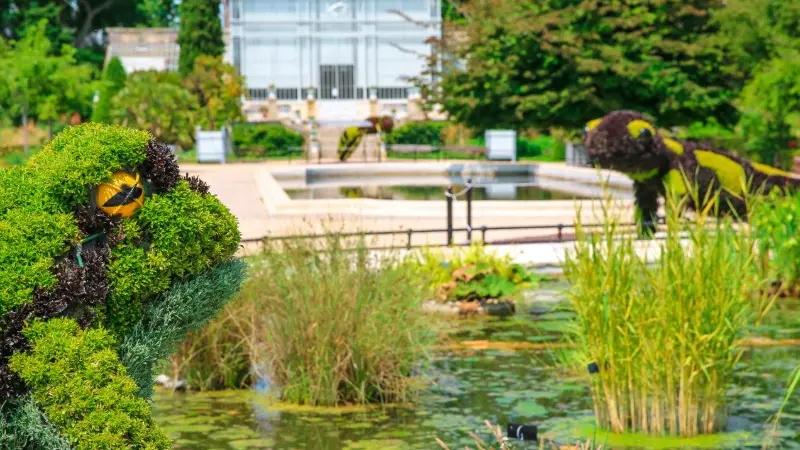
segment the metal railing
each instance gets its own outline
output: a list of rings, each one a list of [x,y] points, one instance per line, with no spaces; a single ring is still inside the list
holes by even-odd
[[[427,243],[417,243],[413,241],[414,235],[441,234],[446,234],[449,243],[441,246],[468,246],[473,243],[472,233],[479,232],[481,237],[480,242],[486,245],[500,245],[522,243],[549,243],[572,242],[576,240],[574,234],[565,234],[565,230],[574,230],[577,225],[560,223],[544,225],[498,226],[428,228],[396,230],[349,232],[322,234],[307,234],[272,236],[268,235],[260,238],[243,239],[241,243],[265,243],[269,241],[280,241],[300,239],[324,239],[333,236],[344,238],[355,237],[398,236],[406,235],[405,245],[375,246],[370,248],[376,250],[405,248],[410,249],[431,246]],[[489,231],[522,231],[524,230],[554,230],[556,234],[549,236],[538,236],[530,238],[515,238],[496,241],[487,241],[486,236]],[[638,224],[634,223],[622,223],[614,228],[619,231],[628,229],[632,232],[636,231]],[[469,238],[463,242],[452,241],[454,233],[462,233],[466,233]],[[580,228],[588,230],[607,226],[601,222],[596,224],[582,224]],[[665,225],[664,217],[658,219],[657,225]]]
[[[274,236],[266,236],[259,238],[243,239],[241,243],[263,243],[267,241],[281,241],[299,239],[322,239],[334,236],[339,238],[360,237],[392,236],[405,235],[406,241],[405,246],[375,246],[370,248],[375,250],[403,248],[410,249],[430,245],[413,243],[413,235],[446,234],[446,246],[468,246],[473,244],[473,232],[480,232],[480,242],[486,245],[492,245],[522,243],[549,243],[568,242],[576,240],[574,234],[565,236],[564,230],[576,229],[577,225],[564,223],[541,225],[506,226],[481,226],[476,228],[472,226],[472,190],[473,186],[469,178],[462,192],[454,193],[451,185],[445,189],[447,216],[445,228],[432,228],[374,231],[349,232],[320,234],[309,234]],[[513,238],[500,241],[487,241],[486,236],[489,231],[522,231],[524,230],[555,230],[555,235],[524,238]],[[455,200],[462,195],[466,197],[466,226],[456,228],[453,224],[453,208]],[[628,228],[632,231],[636,231],[639,224],[635,223],[624,223],[614,227],[618,230]],[[466,233],[466,242],[454,243],[454,235],[461,232]],[[664,225],[666,221],[664,217],[658,217],[656,223],[644,223],[644,227]],[[582,224],[581,228],[589,230],[605,226],[602,222],[595,224]]]
[[[412,155],[414,163],[418,161],[420,155],[436,154],[436,160],[446,160],[449,152],[450,156],[468,156],[470,160],[479,159],[485,156],[485,147],[481,146],[469,146],[447,145],[437,146],[425,145],[387,144],[387,156],[397,157],[404,154],[404,159],[412,159],[408,157]],[[430,160],[428,157],[424,159]]]

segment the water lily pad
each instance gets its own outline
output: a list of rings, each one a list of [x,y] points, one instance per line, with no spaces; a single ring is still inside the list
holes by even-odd
[[[538,417],[543,417],[547,415],[547,409],[535,401],[531,400],[528,400],[517,403],[513,410],[515,417],[518,416],[527,418]]]

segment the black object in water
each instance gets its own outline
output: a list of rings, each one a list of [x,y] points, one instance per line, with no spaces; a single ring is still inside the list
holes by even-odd
[[[538,428],[536,425],[524,424],[517,424],[509,423],[507,428],[507,432],[509,439],[514,439],[528,441],[538,441]]]

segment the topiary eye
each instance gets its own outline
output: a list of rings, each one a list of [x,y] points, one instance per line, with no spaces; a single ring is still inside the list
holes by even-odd
[[[653,126],[648,121],[637,119],[633,120],[627,124],[627,128],[630,135],[636,138],[647,137],[651,137],[655,136],[655,130]]]
[[[111,216],[115,216],[125,218],[133,215],[137,209],[144,205],[145,193],[144,186],[140,175],[137,173],[133,174],[122,171],[113,174],[110,181],[102,184],[96,188],[94,199],[96,204],[102,211]]]

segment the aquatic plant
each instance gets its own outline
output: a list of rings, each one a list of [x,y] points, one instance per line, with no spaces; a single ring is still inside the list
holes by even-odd
[[[523,266],[514,262],[510,256],[498,256],[495,252],[487,250],[486,246],[478,241],[465,249],[454,249],[449,261],[443,251],[428,248],[422,249],[418,254],[418,259],[412,258],[412,264],[419,268],[421,273],[425,274],[439,301],[467,301],[491,299],[510,300],[522,289],[536,285],[541,279],[534,273],[529,271]]]
[[[800,366],[797,366],[790,377],[787,390],[780,407],[772,420],[771,418],[772,425],[771,429],[772,433],[767,435],[767,436],[764,440],[762,447],[765,450],[774,447],[775,442],[771,439],[771,435],[775,432],[780,425],[780,423],[784,410],[788,404],[790,399],[793,395],[800,385]]]
[[[302,239],[267,243],[262,253],[250,259],[251,274],[237,298],[205,330],[194,334],[170,360],[178,375],[203,388],[237,387],[261,377],[269,380],[279,393],[282,401],[304,405],[327,406],[381,402],[404,402],[411,399],[415,384],[411,376],[413,369],[424,360],[425,350],[435,336],[420,308],[429,290],[419,271],[405,262],[397,253],[377,254],[370,252],[362,237],[353,247],[348,239],[330,233],[323,243]]]
[[[761,293],[764,283],[758,276],[755,239],[746,227],[738,227],[730,220],[715,221],[709,211],[716,201],[703,201],[708,207],[697,212],[692,222],[681,221],[686,204],[671,192],[668,197],[665,241],[652,243],[659,258],[652,268],[638,248],[635,238],[619,234],[619,218],[610,214],[611,198],[605,199],[601,209],[603,233],[588,236],[580,221],[576,224],[577,243],[565,262],[565,274],[571,285],[570,301],[577,314],[572,337],[579,348],[577,355],[586,368],[591,363],[591,389],[597,424],[614,432],[630,431],[681,436],[693,436],[722,429],[726,421],[726,390],[731,381],[735,364],[741,353],[735,347],[735,339],[743,334],[749,323],[762,317],[774,300]]]
[[[245,388],[253,383],[252,363],[251,358],[253,337],[259,325],[251,304],[235,301],[226,306],[208,325],[189,334],[180,344],[161,369],[172,381],[182,381],[185,387],[201,391]]]
[[[780,284],[784,294],[800,297],[800,194],[792,196],[784,193],[773,191],[766,200],[757,203],[751,213],[750,223],[755,236],[763,253],[763,265],[764,275],[771,278]]]
[[[484,423],[498,447],[491,446],[473,432],[469,432],[470,437],[474,440],[476,446],[476,450],[513,450],[514,446],[509,442],[513,442],[508,438],[503,436],[502,428],[498,425],[494,425],[487,419]],[[577,440],[574,444],[560,445],[550,439],[541,436],[538,440],[538,449],[542,450],[546,449],[559,450],[603,450],[604,446],[595,444],[590,440],[585,441]],[[449,446],[437,437],[434,441],[444,450],[450,450]]]
[[[262,269],[254,273],[242,296],[255,302],[257,313],[263,320],[263,331],[258,336],[261,352],[257,355],[280,390],[282,400],[292,403],[327,406],[352,403],[401,402],[409,400],[414,387],[409,376],[424,356],[425,349],[434,337],[424,315],[419,313],[426,289],[416,272],[393,254],[371,253],[361,238],[353,251],[348,251],[343,238],[330,234],[325,241],[325,253],[317,252],[312,243],[303,239],[270,244],[264,249]]]

